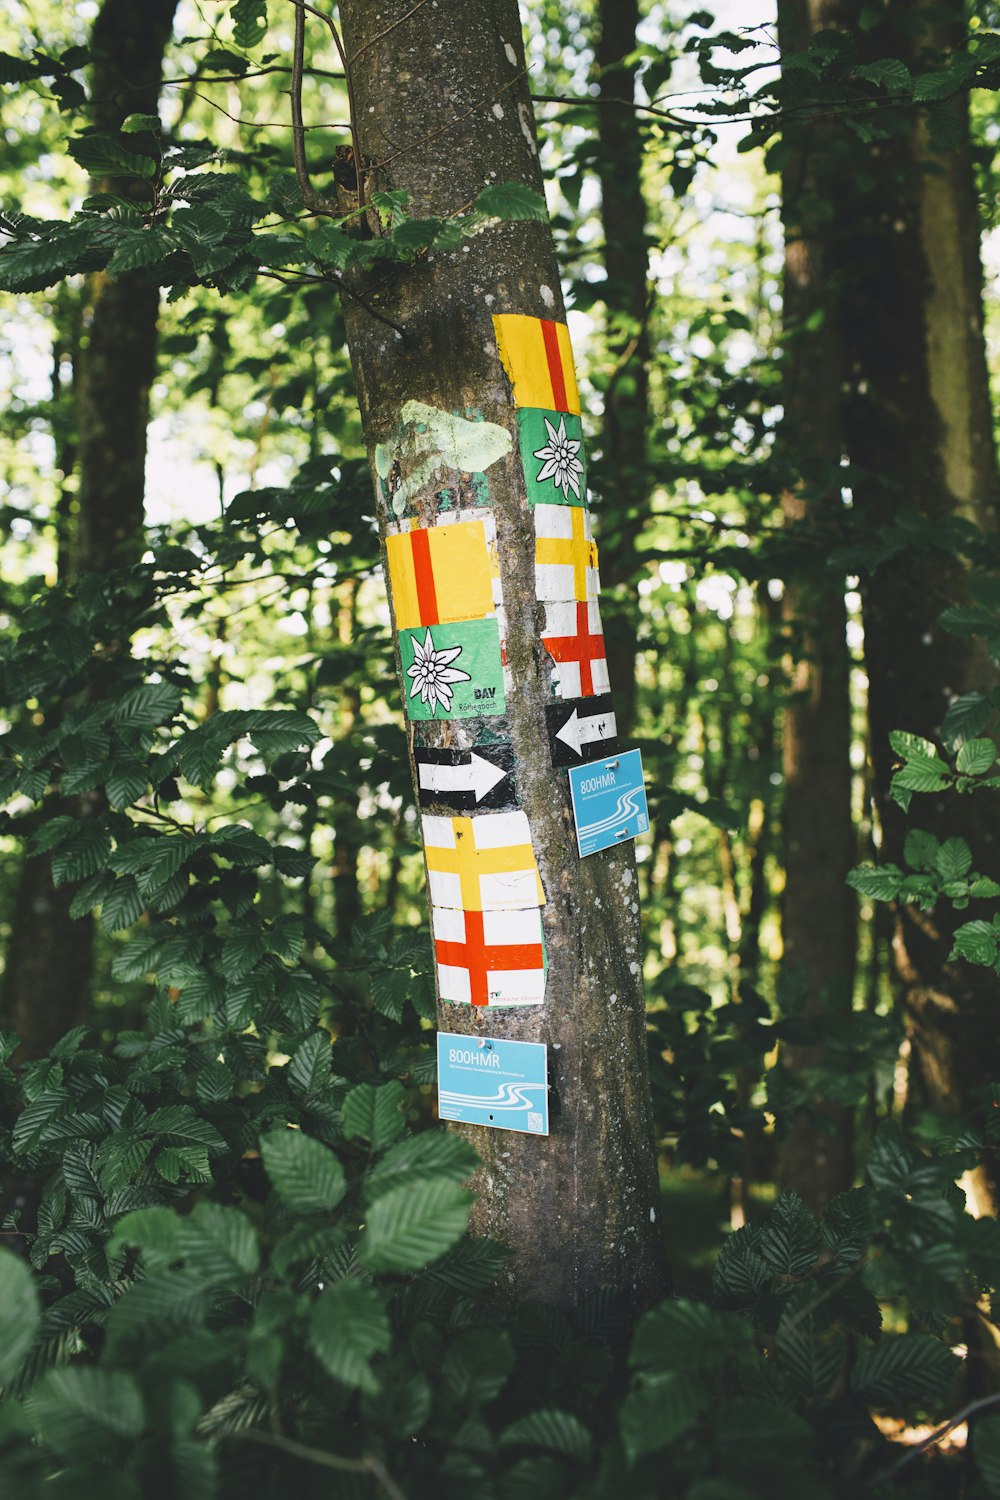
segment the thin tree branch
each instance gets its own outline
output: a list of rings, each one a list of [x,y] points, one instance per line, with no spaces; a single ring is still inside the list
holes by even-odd
[[[891,1465],[877,1472],[865,1481],[865,1489],[874,1489],[887,1481],[931,1447],[935,1445],[955,1427],[977,1412],[1000,1404],[1000,1394],[996,1393],[970,1402],[945,1422],[928,1437],[919,1443],[909,1447],[905,1453]]]
[[[305,272],[284,276],[273,270],[259,268],[258,274],[277,280],[287,285],[294,285],[304,282],[332,285],[355,301],[373,318],[394,330],[402,339],[406,339],[406,331],[404,327],[376,308],[361,294],[340,277],[334,274],[320,275]]]
[[[292,73],[290,89],[293,153],[296,178],[306,206],[314,212],[335,215],[339,213],[339,207],[335,200],[325,198],[314,189],[309,173],[305,147],[305,131],[302,112],[302,91],[304,63],[305,11],[307,7],[304,0],[291,0],[295,11]]]
[[[866,112],[909,103],[919,108],[919,104],[902,94],[879,98],[844,100],[838,105],[819,107],[805,103],[781,110],[763,111],[759,113],[707,113],[694,119],[684,117],[673,112],[624,98],[590,96],[538,95],[532,94],[532,102],[557,104],[567,107],[581,107],[610,105],[663,118],[676,125],[688,128],[695,126],[710,127],[713,121],[725,123],[746,123],[777,122],[802,115],[812,118],[841,115],[856,112]]]
[[[239,1438],[281,1451],[317,1466],[344,1472],[368,1474],[372,1476],[391,1500],[407,1500],[405,1493],[392,1478],[381,1461],[372,1454],[358,1460],[346,1458],[275,1435],[251,1428],[236,1434]]]
[[[333,42],[341,61],[348,98],[348,108],[351,125],[352,145],[358,192],[358,208],[363,209],[365,202],[365,179],[357,129],[357,113],[350,70],[344,47],[337,27],[330,16],[314,7],[305,0],[291,0],[297,9],[307,11],[325,23],[330,31]],[[301,79],[300,81],[300,102],[301,100]]]
[[[194,73],[173,78],[166,78],[161,81],[161,86],[182,86],[194,82],[222,83],[239,82],[249,79],[272,74],[289,74],[293,71],[288,65],[270,65],[238,74],[202,75]],[[304,70],[308,76],[312,76],[344,81],[344,75],[338,72],[310,67]],[[124,85],[134,90],[138,85]]]
[[[351,57],[347,60],[347,64],[352,64],[362,56],[366,50],[389,34],[425,5],[428,0],[416,0],[415,4],[399,18],[360,46]]]

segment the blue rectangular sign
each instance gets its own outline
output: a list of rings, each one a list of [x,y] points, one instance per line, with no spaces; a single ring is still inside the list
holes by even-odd
[[[437,1041],[439,1118],[539,1135],[549,1134],[547,1064],[547,1047],[543,1044],[439,1032]]]
[[[581,858],[634,837],[648,829],[648,811],[643,780],[641,751],[635,750],[601,761],[596,760],[582,766],[569,768],[569,777],[579,852]]]

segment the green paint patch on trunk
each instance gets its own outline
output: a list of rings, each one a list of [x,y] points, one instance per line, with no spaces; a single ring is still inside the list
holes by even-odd
[[[495,616],[480,620],[400,630],[399,637],[407,716],[414,721],[465,718],[504,713],[506,707],[498,621]]]
[[[518,442],[530,505],[549,504],[585,506],[587,496],[586,458],[581,421],[578,416],[537,408],[520,408],[517,413]]]

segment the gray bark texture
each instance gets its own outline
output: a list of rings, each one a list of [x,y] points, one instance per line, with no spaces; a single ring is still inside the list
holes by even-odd
[[[403,402],[414,400],[500,425],[514,435],[511,452],[489,469],[507,623],[509,681],[506,716],[485,721],[464,719],[418,726],[425,744],[468,748],[481,728],[506,736],[514,745],[518,803],[526,814],[547,901],[542,911],[548,965],[545,1003],[515,1009],[439,1004],[439,1025],[448,1031],[548,1043],[556,1113],[549,1138],[460,1126],[481,1156],[472,1228],[510,1246],[507,1295],[570,1306],[608,1285],[645,1300],[666,1287],[645,1041],[637,883],[631,845],[580,860],[577,853],[566,776],[551,766],[545,716],[552,666],[539,636],[543,613],[534,589],[534,529],[518,450],[511,387],[498,354],[492,315],[519,314],[559,321],[565,318],[552,239],[547,226],[518,222],[489,228],[460,251],[428,254],[413,267],[370,276],[363,290],[375,308],[405,329],[403,337],[345,298],[348,336],[369,455],[398,429]],[[414,217],[457,213],[489,183],[521,182],[543,189],[516,0],[442,0],[414,9],[408,0],[343,0],[340,14],[352,69],[361,150],[374,189],[406,189]],[[382,534],[388,517],[379,499]]]
[[[829,569],[827,556],[840,539],[843,514],[841,483],[840,359],[824,240],[828,229],[823,200],[817,195],[815,159],[832,150],[827,116],[806,117],[786,130],[787,157],[782,184],[785,242],[781,437],[789,473],[781,504],[787,523],[810,528],[813,555],[786,580],[783,611],[789,649],[789,695],[783,719],[784,833],[785,888],[781,902],[785,968],[803,975],[809,987],[804,1012],[808,1019],[850,1014],[856,943],[856,898],[845,881],[857,858],[851,804],[850,662],[846,637],[845,578]],[[852,1183],[851,1111],[815,1098],[812,1115],[800,1114],[780,1148],[781,1186],[797,1191],[815,1212]],[[778,9],[783,52],[802,52],[825,21],[818,0],[784,0]],[[796,1073],[823,1065],[823,1046],[785,1046],[783,1066]]]

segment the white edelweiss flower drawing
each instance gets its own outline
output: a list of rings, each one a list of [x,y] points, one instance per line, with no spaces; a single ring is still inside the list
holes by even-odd
[[[410,690],[410,698],[420,697],[434,715],[438,702],[447,710],[451,709],[452,693],[451,684],[463,681],[471,681],[470,674],[449,665],[460,656],[463,648],[459,646],[440,650],[435,649],[429,628],[422,644],[417,637],[413,636],[414,658],[413,663],[407,670],[407,675],[413,679],[413,685]]]
[[[548,443],[539,450],[535,450],[533,456],[544,461],[542,467],[536,475],[536,482],[552,479],[557,490],[562,489],[568,498],[571,489],[576,498],[580,499],[580,482],[583,472],[583,466],[577,455],[582,445],[580,441],[567,437],[564,417],[560,417],[558,429],[543,417],[548,436]]]

